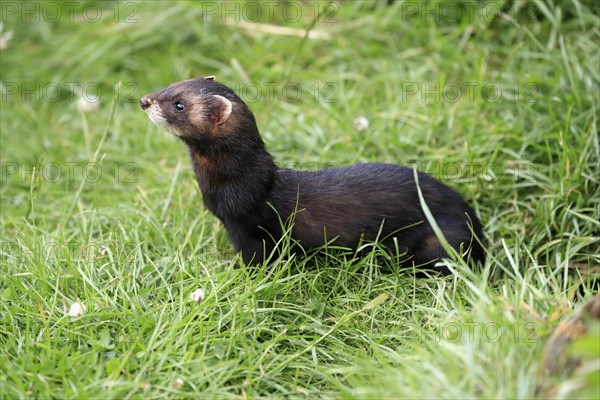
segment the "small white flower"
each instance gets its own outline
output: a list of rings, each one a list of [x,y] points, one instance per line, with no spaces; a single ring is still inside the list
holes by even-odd
[[[99,253],[101,256],[105,256],[109,251],[109,249],[106,245],[102,245],[99,249]]]
[[[10,31],[4,32],[4,28],[3,23],[0,22],[0,50],[5,50],[8,46],[8,42],[12,39],[13,35],[13,31]]]
[[[173,383],[173,387],[176,389],[180,389],[184,384],[184,382],[182,378],[176,378]]]
[[[89,96],[84,96],[80,97],[77,103],[78,108],[83,112],[86,113],[90,113],[96,111],[99,107],[99,97],[94,95],[87,95]]]
[[[203,290],[201,289],[196,289],[190,296],[190,300],[194,301],[199,304],[200,303],[204,300],[205,296],[205,294]]]
[[[78,301],[72,304],[68,313],[72,318],[83,316],[87,309],[83,304]]]
[[[358,131],[362,131],[368,128],[369,126],[369,122],[367,118],[363,116],[359,117],[354,120],[354,124],[356,128]]]

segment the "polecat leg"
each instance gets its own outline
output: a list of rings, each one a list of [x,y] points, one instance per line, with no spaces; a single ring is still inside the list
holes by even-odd
[[[239,250],[241,254],[243,262],[247,266],[255,266],[259,265],[264,262],[265,256],[266,244],[264,240],[258,239],[252,240],[247,240],[240,244]]]

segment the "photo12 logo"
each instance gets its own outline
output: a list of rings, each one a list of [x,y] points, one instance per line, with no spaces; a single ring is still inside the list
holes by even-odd
[[[474,343],[479,340],[489,343],[498,343],[503,337],[507,338],[515,343],[537,343],[539,340],[539,325],[533,322],[528,322],[522,323],[516,322],[508,326],[502,325],[496,322],[488,322],[484,323],[474,322],[447,322],[443,323],[436,323],[426,328],[420,328],[421,336],[422,341],[432,340],[437,343],[441,342],[456,343]]]
[[[16,240],[6,240],[0,241],[0,251],[1,259],[8,264],[16,265],[26,263],[44,263],[55,264],[59,262],[67,262],[75,260],[79,260],[90,261],[104,259],[108,260],[112,258],[128,261],[133,261],[136,254],[136,247],[135,243],[122,242],[111,240],[102,240],[85,242],[71,241],[35,241],[31,243],[25,243],[14,239]]]
[[[0,163],[0,182],[5,183],[10,180],[17,180],[21,183],[25,184],[31,182],[32,179],[49,183],[71,183],[84,181],[90,183],[96,183],[103,179],[107,179],[115,183],[133,184],[138,182],[139,166],[133,162],[112,162],[67,161],[63,162],[41,162],[35,165],[31,165],[23,162],[4,162]]]
[[[279,82],[250,82],[246,83],[234,82],[231,87],[245,103],[252,103],[264,101],[271,103],[283,101],[290,103],[297,103],[307,98],[318,103],[336,103],[339,101],[337,97],[339,89],[337,82],[322,82],[318,81],[309,83],[303,82],[287,82],[283,83]]]
[[[91,105],[98,105],[101,103],[107,103],[115,101],[119,103],[137,103],[140,97],[138,85],[134,82],[120,82],[110,85],[105,83],[95,82],[1,82],[1,99],[2,103],[18,102],[25,103],[56,103],[62,101],[73,103]]]
[[[405,23],[415,20],[422,22],[432,22],[439,23],[443,22],[456,23],[462,22],[473,23],[480,21],[488,23],[497,18],[505,18],[521,24],[535,22],[539,21],[536,15],[538,8],[534,1],[524,0],[516,0],[511,2],[507,2],[498,0],[487,1],[471,0],[449,0],[445,1],[439,0],[430,1],[412,0],[408,0],[400,3],[401,21]]]
[[[533,82],[527,82],[523,83],[515,82],[510,83],[488,82],[464,81],[466,82],[446,82],[442,84],[439,82],[402,82],[400,85],[400,90],[402,102],[406,102],[411,99],[419,101],[423,103],[438,103],[442,102],[451,103],[456,103],[460,101],[465,101],[469,103],[473,103],[479,99],[489,103],[494,103],[501,100],[517,102],[537,103],[539,93],[538,86]]]
[[[281,22],[292,23],[304,20],[318,20],[322,23],[338,23],[336,16],[340,6],[337,2],[329,1],[316,1],[312,2],[294,1],[272,1],[258,2],[232,1],[214,2],[208,1],[201,3],[203,22],[216,21],[222,23],[233,22],[238,23],[242,22],[261,23],[274,23]]]
[[[138,23],[139,2],[127,1],[60,1],[9,1],[3,0],[0,4],[0,19],[2,22],[15,21],[23,23],[38,23],[42,22],[51,23],[67,22],[72,23],[78,22],[91,23],[95,23],[104,20],[110,20],[116,23]]]

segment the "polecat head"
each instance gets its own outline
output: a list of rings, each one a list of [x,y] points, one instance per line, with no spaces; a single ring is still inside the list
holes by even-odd
[[[247,136],[260,138],[253,115],[241,99],[230,89],[224,85],[215,81],[215,76],[210,76],[191,79],[175,83],[154,93],[143,96],[140,101],[141,106],[155,124],[165,127],[187,143],[206,148],[224,141],[230,141],[232,135],[239,134],[241,130]]]

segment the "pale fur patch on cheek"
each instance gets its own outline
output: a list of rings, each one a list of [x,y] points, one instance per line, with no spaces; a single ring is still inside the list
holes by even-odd
[[[206,129],[209,124],[208,115],[206,115],[206,111],[203,103],[199,101],[193,101],[187,106],[192,108],[188,112],[188,118],[190,122],[193,126],[198,127],[202,130]]]
[[[164,118],[162,110],[158,104],[154,103],[152,105],[145,110],[147,114],[151,121],[157,125],[162,126],[166,126],[167,123],[165,118]]]
[[[169,131],[172,132],[178,136],[182,134],[169,124],[164,116],[161,107],[157,103],[153,103],[152,105],[145,110],[147,114],[151,121],[162,128],[164,128]]]

